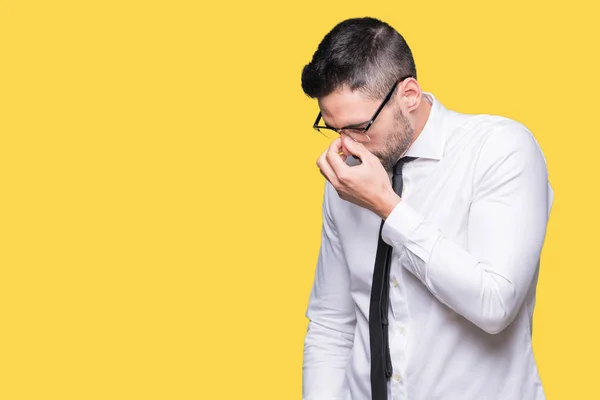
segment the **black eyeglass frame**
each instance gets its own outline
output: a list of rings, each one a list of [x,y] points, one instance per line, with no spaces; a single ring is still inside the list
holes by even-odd
[[[355,131],[358,131],[357,134],[365,134],[373,123],[379,114],[391,98],[398,84],[403,81],[414,76],[408,75],[396,81],[376,111],[373,116],[368,122],[366,127],[361,129],[355,128],[364,124],[364,122],[357,124],[351,125],[341,128],[335,128],[327,126],[322,126],[318,125],[319,122],[323,114],[320,111],[313,125],[313,129],[321,133],[320,129],[326,129],[334,131],[341,135],[341,131],[347,130],[351,129]]]

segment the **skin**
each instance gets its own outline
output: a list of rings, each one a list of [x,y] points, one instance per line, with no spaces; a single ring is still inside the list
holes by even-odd
[[[362,207],[370,210],[385,220],[402,199],[394,192],[390,181],[389,172],[396,161],[404,155],[410,146],[422,132],[432,107],[423,97],[421,87],[415,79],[409,78],[399,83],[393,96],[367,132],[371,141],[364,144],[355,141],[342,133],[340,138],[335,139],[317,160],[317,165],[321,173],[333,186],[341,198]],[[341,87],[327,96],[317,99],[324,119],[328,126],[335,127],[348,126],[370,120],[373,114],[382,101],[369,99],[358,90],[352,91],[346,87]],[[350,154],[361,160],[361,165],[350,167],[344,162]]]

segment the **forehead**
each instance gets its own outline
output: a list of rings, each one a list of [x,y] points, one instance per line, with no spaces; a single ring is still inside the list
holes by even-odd
[[[364,94],[357,90],[353,91],[346,87],[342,87],[328,95],[318,99],[318,102],[323,118],[329,126],[340,127],[350,125],[370,120],[378,105],[377,101],[367,98]]]

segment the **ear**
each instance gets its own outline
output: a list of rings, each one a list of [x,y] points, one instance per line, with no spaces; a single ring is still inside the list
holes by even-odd
[[[399,84],[403,85],[404,90],[403,94],[402,99],[403,104],[407,113],[411,113],[416,110],[419,106],[422,99],[422,90],[417,80],[413,78],[408,78]]]

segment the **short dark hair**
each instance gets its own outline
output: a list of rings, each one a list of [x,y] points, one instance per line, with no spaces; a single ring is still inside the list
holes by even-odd
[[[374,18],[365,17],[348,19],[339,23],[323,38],[312,58],[311,62],[304,67],[302,73],[302,88],[307,95],[312,98],[318,98],[326,96],[342,86],[346,86],[352,90],[361,90],[368,98],[382,99],[396,81],[407,76],[417,79],[416,69],[411,50],[401,34],[386,23]]]

